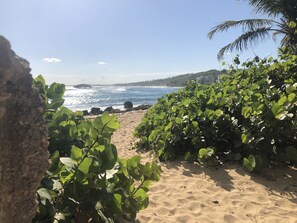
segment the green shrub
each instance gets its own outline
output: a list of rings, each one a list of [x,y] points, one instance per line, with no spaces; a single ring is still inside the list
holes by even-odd
[[[101,116],[91,120],[84,119],[81,112],[74,112],[64,107],[61,107],[64,101],[63,96],[65,89],[65,85],[54,83],[47,87],[42,76],[38,76],[35,80],[34,85],[39,91],[46,104],[46,111],[44,116],[48,127],[49,141],[49,148],[51,163],[51,167],[46,173],[37,192],[37,198],[39,205],[36,216],[33,221],[42,223],[49,222],[77,222],[81,223],[94,222],[116,222],[119,218],[124,217],[130,219],[135,218],[137,212],[147,207],[149,200],[147,193],[151,182],[159,180],[161,169],[156,163],[151,163],[141,164],[139,155],[126,160],[118,158],[116,147],[111,142],[111,136],[115,130],[119,127],[119,123],[115,116],[105,113]]]
[[[297,55],[283,54],[277,59],[270,58],[261,60],[257,57],[251,61],[243,63],[238,69],[240,62],[237,57],[234,64],[226,74],[221,77],[219,83],[214,83],[210,85],[203,85],[190,82],[183,90],[164,96],[151,108],[135,131],[135,135],[141,139],[137,146],[155,150],[161,160],[169,160],[174,159],[179,155],[185,155],[186,158],[193,157],[201,163],[207,163],[206,161],[215,157],[221,161],[232,160],[241,161],[247,171],[257,170],[264,166],[280,164],[291,165],[296,165],[297,146],[297,119],[296,115],[297,95]]]

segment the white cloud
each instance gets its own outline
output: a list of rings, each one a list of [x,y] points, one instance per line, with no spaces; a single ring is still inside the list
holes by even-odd
[[[101,65],[106,65],[108,63],[101,61],[99,61],[98,64]]]
[[[61,61],[63,60],[56,58],[45,58],[41,61],[52,63],[62,62]]]

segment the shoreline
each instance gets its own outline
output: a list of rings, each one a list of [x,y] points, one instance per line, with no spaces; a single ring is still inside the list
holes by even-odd
[[[87,110],[79,110],[83,112],[83,116],[87,116],[86,117],[90,116],[94,116],[104,114],[102,113],[107,112],[111,114],[118,114],[130,112],[135,111],[147,111],[149,108],[153,106],[153,105],[152,105],[145,104],[141,105],[129,108],[124,108],[124,110],[118,109],[111,106],[108,107],[103,110],[100,109],[102,108],[96,107],[91,108],[90,112]]]

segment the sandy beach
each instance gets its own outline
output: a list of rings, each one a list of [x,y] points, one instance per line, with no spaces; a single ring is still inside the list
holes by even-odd
[[[238,165],[225,164],[219,167],[202,167],[197,164],[192,164],[182,161],[161,163],[163,172],[160,181],[153,184],[149,191],[150,201],[148,208],[138,213],[137,218],[135,222],[142,223],[217,223],[226,222],[230,223],[243,222],[272,223],[297,223],[297,171],[287,168],[275,170],[268,170],[258,174],[250,174]],[[137,154],[141,155],[144,161],[149,161],[153,159],[149,152],[141,153],[131,149],[136,139],[133,136],[134,128],[138,125],[146,111],[134,111],[117,115],[122,127],[115,132],[112,138],[112,142],[117,146],[119,156],[127,158]]]

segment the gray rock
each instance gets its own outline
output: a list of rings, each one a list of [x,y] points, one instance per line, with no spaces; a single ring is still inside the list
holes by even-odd
[[[133,108],[133,103],[130,101],[125,101],[124,104],[124,108],[127,109]]]
[[[112,106],[107,107],[104,111],[104,112],[113,113],[114,109]]]
[[[136,107],[132,110],[145,110],[149,109],[152,105],[140,105]]]
[[[86,116],[91,114],[87,111],[89,110],[83,110],[82,113],[83,111],[83,116]]]
[[[103,112],[100,108],[94,107],[92,108],[91,109],[90,114],[93,115],[99,115],[103,113]]]
[[[11,49],[10,43],[2,36],[0,36],[0,223],[17,223],[22,222],[27,223],[31,221],[35,214],[37,206],[36,201],[36,192],[42,178],[46,170],[49,167],[47,145],[48,147],[47,134],[47,129],[43,118],[44,106],[37,91],[32,86],[32,77],[30,73],[29,63],[24,59],[17,56]]]

